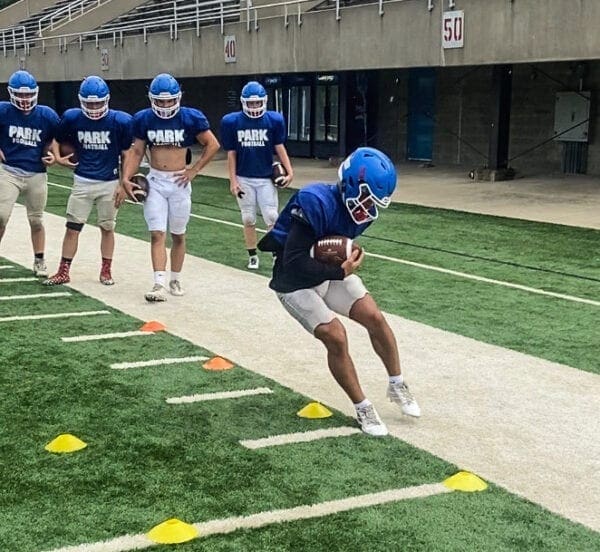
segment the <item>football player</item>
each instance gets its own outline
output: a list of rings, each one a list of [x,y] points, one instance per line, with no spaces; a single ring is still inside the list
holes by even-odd
[[[293,170],[284,144],[286,140],[286,127],[283,117],[279,112],[267,111],[267,92],[259,82],[251,81],[243,87],[240,98],[242,110],[227,114],[222,118],[220,133],[222,144],[227,153],[230,191],[236,198],[240,208],[245,242],[249,257],[247,268],[254,270],[259,269],[259,260],[257,253],[256,215],[258,206],[264,221],[269,229],[273,226],[278,216],[278,198],[277,191],[271,179],[274,153],[278,156],[287,173],[280,182],[279,187],[287,187],[293,179]]]
[[[37,104],[39,88],[35,78],[28,71],[18,70],[11,75],[8,82],[9,102],[4,101],[0,102],[0,241],[3,236],[14,205],[19,195],[23,193],[30,229],[34,256],[33,271],[36,276],[47,277],[48,273],[44,257],[45,245],[45,230],[43,224],[43,214],[47,199],[47,178],[46,167],[54,162],[53,156],[45,151],[54,138],[59,119],[57,113],[49,107]]]
[[[134,142],[130,153],[125,160],[121,192],[117,196],[117,205],[123,200],[126,194],[135,200],[132,191],[134,184],[131,179],[138,169],[147,147],[149,148],[150,170],[148,174],[149,192],[143,206],[145,219],[151,234],[151,256],[154,273],[154,284],[151,290],[145,294],[145,299],[150,302],[167,300],[166,287],[166,267],[167,263],[166,234],[168,228],[172,236],[171,261],[171,272],[168,286],[171,294],[177,296],[184,294],[181,284],[181,272],[185,256],[185,234],[191,211],[191,182],[214,156],[220,146],[210,127],[208,120],[200,110],[180,105],[182,93],[179,83],[173,76],[164,73],[156,76],[150,84],[149,97],[151,107],[134,114]],[[202,154],[192,166],[186,167],[186,149],[197,141],[204,148]]]
[[[56,138],[57,143],[66,142],[74,146],[78,162],[73,164],[71,154],[61,158],[59,145],[53,145],[53,153],[57,163],[74,169],[74,184],[68,200],[66,212],[66,230],[62,246],[62,254],[58,271],[42,283],[46,285],[59,285],[70,282],[70,267],[78,247],[79,235],[95,204],[97,211],[97,220],[101,235],[100,249],[102,258],[99,279],[102,284],[111,286],[114,282],[111,271],[115,240],[114,231],[117,211],[114,200],[116,189],[119,183],[119,165],[132,144],[132,116],[122,111],[109,109],[110,92],[107,83],[99,76],[88,76],[82,82],[79,89],[80,108],[75,108],[65,111],[58,127]]]
[[[363,147],[354,151],[340,166],[337,185],[318,183],[305,187],[293,196],[281,213],[274,227],[257,245],[262,250],[277,253],[270,286],[276,293],[284,308],[326,347],[329,370],[354,404],[358,422],[363,432],[375,436],[383,436],[389,433],[372,404],[366,397],[360,385],[353,361],[349,354],[346,331],[336,314],[351,318],[367,329],[373,348],[383,362],[389,377],[387,396],[401,407],[403,413],[416,417],[420,416],[419,406],[409,390],[401,373],[398,348],[392,331],[377,305],[359,277],[354,273],[363,261],[364,252],[357,248],[340,266],[324,264],[311,257],[309,252],[314,243],[325,236],[338,235],[354,238],[363,233],[378,216],[379,209],[388,207],[396,184],[397,177],[394,165],[386,155],[373,148]]]

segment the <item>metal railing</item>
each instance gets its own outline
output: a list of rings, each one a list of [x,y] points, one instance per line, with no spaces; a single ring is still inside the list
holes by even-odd
[[[27,56],[32,48],[41,47],[43,53],[49,47],[58,46],[59,51],[66,52],[69,44],[78,44],[82,50],[84,42],[95,41],[96,47],[100,47],[100,40],[111,39],[114,45],[123,44],[125,35],[143,35],[144,42],[148,42],[148,34],[168,32],[172,40],[178,40],[179,29],[194,28],[198,37],[201,27],[219,25],[223,35],[226,22],[239,21],[244,11],[246,16],[246,27],[248,31],[259,29],[258,21],[262,19],[281,18],[285,26],[289,26],[290,16],[295,18],[298,26],[302,25],[302,5],[311,3],[311,8],[315,6],[315,0],[291,0],[254,6],[251,0],[172,0],[137,16],[135,24],[125,20],[120,23],[118,19],[102,27],[90,31],[57,35],[47,38],[28,38],[23,27],[18,27],[0,30],[4,56],[12,50],[15,56],[20,48]],[[329,11],[335,14],[336,20],[340,21],[342,8],[351,9],[359,5],[344,6],[342,0],[332,0],[332,7],[319,7],[319,11]],[[369,5],[376,6],[380,15],[384,16],[383,3],[399,3],[409,0],[366,0],[359,6]],[[137,11],[133,10],[120,16],[125,19],[127,15]],[[142,4],[139,8],[149,4]],[[241,6],[242,1],[246,6]],[[96,3],[100,0],[92,0]]]
[[[38,36],[42,38],[44,30],[53,30],[58,26],[60,26],[80,17],[88,12],[112,1],[113,0],[77,0],[45,16],[41,17],[38,21]]]

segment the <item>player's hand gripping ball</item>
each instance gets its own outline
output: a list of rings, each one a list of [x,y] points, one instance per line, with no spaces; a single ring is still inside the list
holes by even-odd
[[[78,163],[78,159],[76,147],[70,142],[65,141],[59,143],[59,152],[61,157],[68,157],[68,159],[71,163],[76,164]]]
[[[340,265],[347,260],[353,250],[362,248],[350,238],[343,236],[327,236],[318,240],[310,249],[310,256],[316,260],[327,264]]]
[[[142,202],[146,200],[148,194],[149,188],[148,180],[145,175],[141,173],[137,173],[131,177],[131,182],[133,182],[134,186],[131,192],[138,202]]]
[[[286,178],[288,174],[284,166],[279,162],[277,161],[272,164],[272,170],[271,179],[274,185],[279,188],[285,187],[286,183],[287,183]]]

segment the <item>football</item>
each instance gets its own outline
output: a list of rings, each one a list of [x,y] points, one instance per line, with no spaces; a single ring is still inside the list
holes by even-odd
[[[344,236],[327,236],[318,240],[310,249],[310,256],[318,261],[328,264],[341,265],[350,255],[354,249],[360,249],[359,245],[354,243],[352,239]]]
[[[61,157],[66,157],[72,154],[68,161],[75,164],[78,163],[78,159],[76,147],[72,143],[68,142],[59,142],[59,152]]]
[[[131,178],[131,182],[133,182],[135,187],[133,188],[132,192],[138,202],[143,202],[147,197],[149,189],[148,181],[145,175],[141,173],[137,173]]]
[[[274,185],[279,188],[285,186],[286,182],[285,178],[288,174],[284,166],[279,162],[277,161],[272,164],[272,170],[271,179]]]

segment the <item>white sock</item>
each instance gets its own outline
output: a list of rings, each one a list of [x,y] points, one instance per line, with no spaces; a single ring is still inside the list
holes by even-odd
[[[155,271],[154,274],[154,280],[155,284],[159,284],[163,286],[165,286],[166,275],[166,271]]]
[[[372,404],[368,399],[364,399],[364,400],[358,403],[354,403],[355,409],[358,410],[364,409]]]
[[[180,281],[181,279],[181,273],[179,272],[175,272],[171,271],[171,276],[170,280],[173,281],[175,280]]]
[[[404,379],[402,374],[395,376],[389,376],[389,383],[392,384],[400,384],[400,385],[404,384]]]

